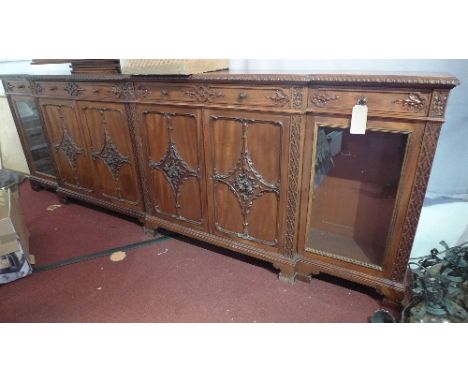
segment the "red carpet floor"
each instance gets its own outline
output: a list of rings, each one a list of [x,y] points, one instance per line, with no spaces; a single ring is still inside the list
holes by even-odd
[[[299,282],[289,285],[278,280],[276,271],[268,264],[201,243],[179,238],[174,238],[127,252],[127,259],[115,263],[105,257],[35,274],[0,287],[0,322],[367,322],[368,318],[379,306],[379,298],[365,288],[333,279],[313,279],[311,283]],[[21,201],[26,222],[31,234],[30,247],[39,265],[100,251],[119,246],[149,239],[138,222],[73,201],[52,211],[47,211],[48,205],[59,204],[56,195],[50,191],[33,192],[26,181],[21,187]]]

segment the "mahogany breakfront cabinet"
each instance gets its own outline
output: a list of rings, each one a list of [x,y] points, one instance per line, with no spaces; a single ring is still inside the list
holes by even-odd
[[[280,279],[292,282],[296,277],[304,279],[322,272],[373,287],[390,300],[400,302],[404,289],[404,278],[450,89],[458,84],[457,79],[446,75],[248,74],[214,73],[186,76],[71,75],[67,76],[3,76],[3,82],[30,168],[33,187],[52,186],[62,198],[75,198],[139,218],[149,229],[160,227],[270,262],[279,270]],[[350,134],[350,121],[353,105],[368,104],[367,128],[364,135]]]

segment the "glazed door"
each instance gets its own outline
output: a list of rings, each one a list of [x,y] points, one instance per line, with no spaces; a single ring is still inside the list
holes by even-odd
[[[204,116],[204,127],[208,182],[208,198],[210,214],[210,231],[217,235],[244,241],[247,244],[267,249],[271,251],[279,251],[283,244],[282,238],[285,200],[287,188],[287,176],[289,116],[239,111],[229,111],[207,110]]]
[[[171,220],[190,227],[206,229],[206,209],[203,149],[200,109],[167,106],[138,105],[137,110],[140,134],[142,139],[143,157],[151,204],[150,213],[164,219]]]
[[[19,135],[21,139],[25,154],[28,161],[29,167],[32,174],[45,179],[55,180],[56,176],[56,171],[53,163],[52,154],[46,136],[35,99],[28,96],[11,96],[11,100],[12,108],[16,117]]]
[[[98,197],[121,206],[141,211],[144,209],[139,188],[137,165],[127,120],[125,106],[122,104],[94,102],[78,102],[84,133],[89,139],[89,149],[96,178],[95,182],[97,187],[96,192]]]
[[[40,104],[46,129],[51,145],[53,156],[60,175],[59,184],[63,187],[69,188],[74,191],[90,195],[94,194],[95,186],[92,165],[87,147],[88,147],[86,136],[82,130],[75,104],[73,101],[49,99],[41,99]]]
[[[299,245],[305,256],[318,257],[325,261],[349,268],[359,267],[370,271],[374,270],[379,274],[389,271],[398,245],[414,175],[424,124],[368,120],[365,134],[350,134],[349,119],[325,117],[309,117],[307,124],[305,174],[304,183],[308,184],[308,198],[304,195],[302,207],[303,217],[302,241]]]

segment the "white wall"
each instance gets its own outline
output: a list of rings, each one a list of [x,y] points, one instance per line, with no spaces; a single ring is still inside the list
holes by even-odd
[[[319,71],[358,71],[362,72],[383,71],[437,72],[454,74],[461,81],[461,85],[452,91],[448,102],[446,114],[446,122],[443,127],[438,145],[428,188],[427,196],[432,198],[439,197],[451,197],[468,199],[468,60],[317,60],[238,60],[230,60],[230,70],[245,70],[257,72],[280,71],[306,71],[310,72]]]
[[[29,173],[29,171],[22,147],[6,97],[4,95],[4,90],[0,80],[0,167],[11,169],[25,173]],[[70,70],[68,64],[52,65],[30,65],[30,60],[10,60],[0,59],[0,74],[69,74]]]
[[[68,64],[37,65],[30,65],[31,60],[29,59],[16,60],[12,59],[4,59],[0,58],[0,74],[70,74],[71,72]],[[4,94],[4,90],[0,81],[0,95]]]

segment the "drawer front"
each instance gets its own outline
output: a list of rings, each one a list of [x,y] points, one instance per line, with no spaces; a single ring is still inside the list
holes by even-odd
[[[282,108],[290,108],[292,99],[291,94],[292,90],[290,87],[268,86],[249,87],[243,86],[207,85],[201,84],[183,85],[179,84],[135,83],[135,91],[137,99],[143,101],[176,102],[203,103],[229,105],[239,105]]]
[[[401,114],[416,116],[427,116],[431,98],[431,92],[407,91],[396,91],[392,92],[374,91],[363,91],[340,89],[341,90],[333,89],[320,88],[310,90],[308,100],[308,108],[321,111],[325,110],[337,110],[351,113],[353,107],[362,97],[367,97],[367,104],[370,112]]]
[[[17,94],[31,94],[31,92],[30,85],[28,80],[24,79],[25,80],[6,80],[3,82],[4,88],[6,93]]]
[[[93,100],[127,100],[134,99],[134,91],[132,83],[107,83],[75,82],[61,82],[37,81],[36,84],[37,93],[43,96],[51,97]]]

